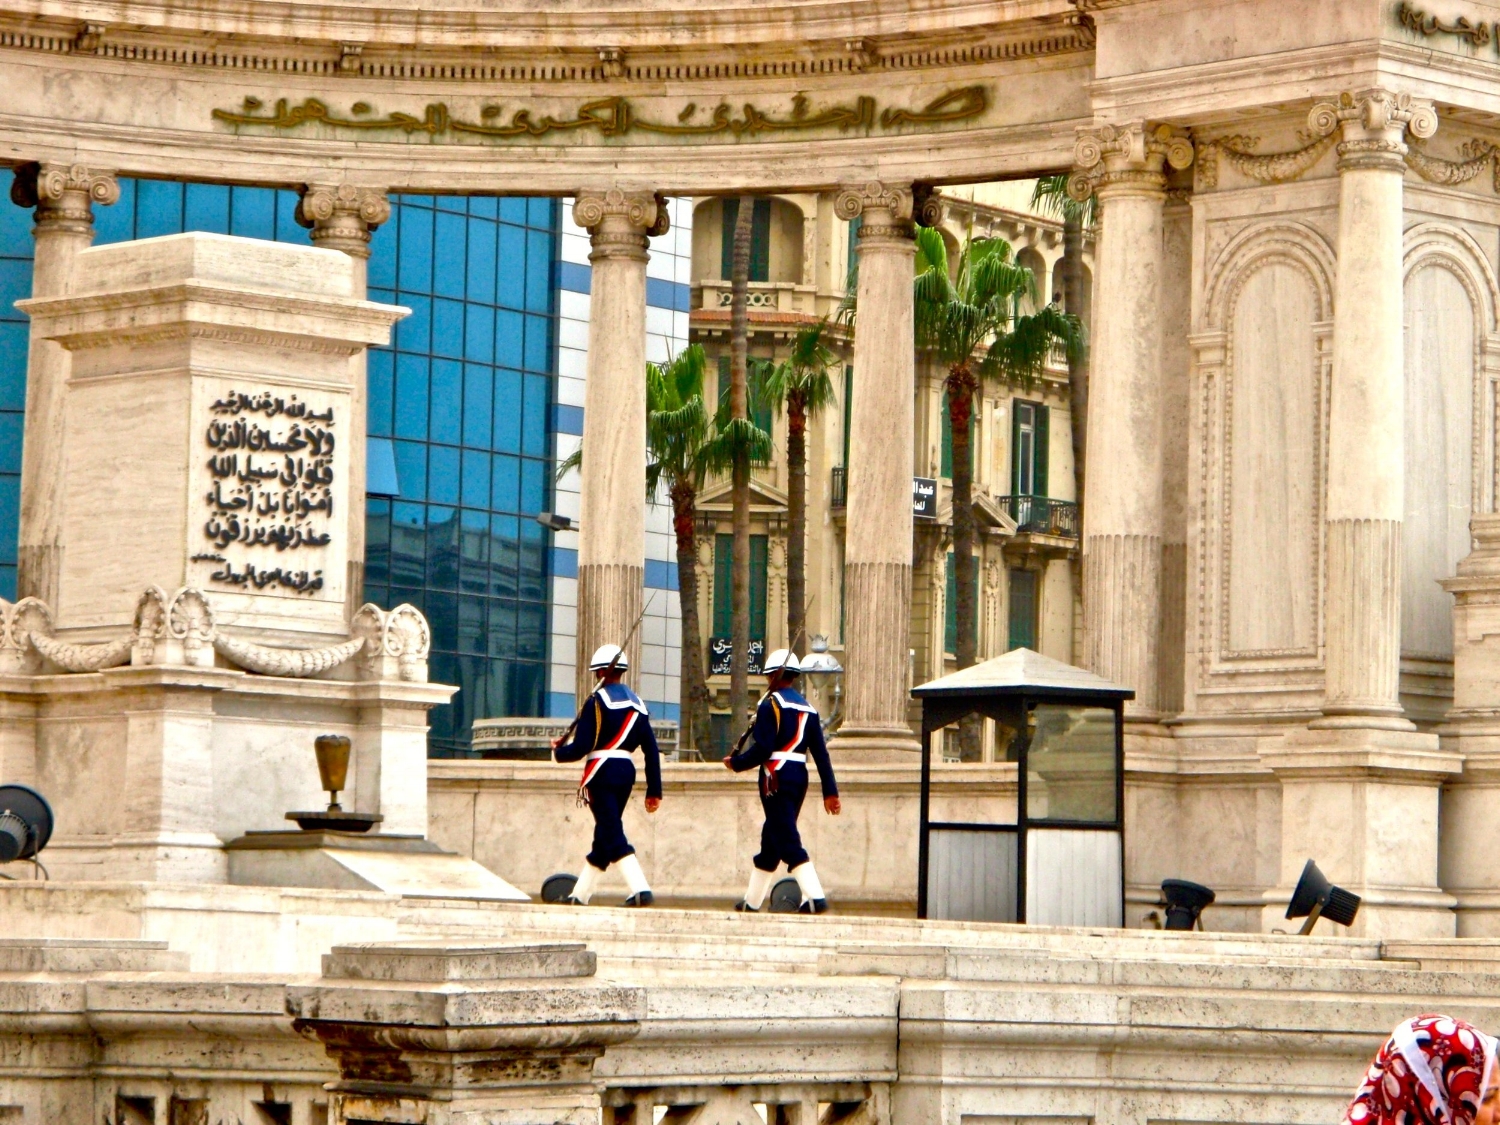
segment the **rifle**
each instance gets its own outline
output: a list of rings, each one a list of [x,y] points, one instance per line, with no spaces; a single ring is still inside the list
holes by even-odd
[[[654,600],[655,589],[644,604],[642,610],[634,622],[618,652],[604,670],[607,675],[615,670]],[[589,694],[561,738],[554,743],[554,749],[568,742],[576,731],[579,719],[587,705],[604,685],[604,677],[599,677],[595,687]]]
[[[788,651],[794,651],[797,642],[805,633],[807,613],[816,598],[816,592],[805,602],[802,621],[788,646]],[[735,744],[735,748],[732,754],[737,754],[742,750],[745,743],[753,730],[754,721],[753,718]]]

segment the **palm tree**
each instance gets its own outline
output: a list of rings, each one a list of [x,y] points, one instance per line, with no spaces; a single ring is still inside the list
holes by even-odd
[[[699,618],[696,528],[696,500],[707,470],[707,451],[714,434],[703,396],[707,362],[702,347],[694,343],[665,366],[647,365],[647,491],[652,496],[664,485],[672,504],[681,609],[681,676],[684,746],[702,750],[709,745],[709,696]]]
[[[749,521],[750,462],[745,440],[731,441],[732,550],[731,555],[731,681],[730,694],[731,726],[745,719],[748,711],[749,599],[750,540]],[[754,199],[749,196],[740,198],[732,244],[730,325],[730,370],[729,419],[750,427],[747,367],[748,339],[748,292]],[[750,435],[740,434],[740,440]]]
[[[1039,179],[1034,188],[1031,203],[1036,210],[1062,218],[1064,253],[1057,266],[1062,282],[1062,309],[1081,321],[1084,311],[1083,240],[1084,232],[1093,230],[1097,217],[1097,203],[1092,194],[1084,203],[1074,199],[1067,190],[1068,175],[1060,174]],[[1076,343],[1068,347],[1067,356],[1069,374],[1071,441],[1074,458],[1075,493],[1081,528],[1084,496],[1088,387],[1088,358],[1081,332]]]
[[[957,629],[955,656],[958,669],[970,667],[976,659],[976,563],[973,555],[975,524],[972,503],[972,458],[970,430],[974,398],[984,379],[995,378],[1026,389],[1041,374],[1054,343],[1072,344],[1078,336],[1077,321],[1050,303],[1028,316],[1018,313],[1022,299],[1035,297],[1036,283],[1031,270],[1015,262],[1010,245],[1002,239],[969,239],[960,253],[956,271],[950,276],[946,247],[938,230],[921,226],[916,231],[917,259],[914,299],[916,345],[948,367],[945,388],[952,447],[952,507]],[[966,724],[960,735],[965,760],[977,758],[978,724]]]
[[[799,331],[794,339],[789,357],[772,368],[760,379],[758,390],[762,400],[780,410],[784,403],[788,417],[788,490],[787,587],[788,593],[787,624],[789,643],[800,656],[805,650],[806,577],[805,572],[806,522],[806,428],[808,420],[835,400],[834,384],[828,373],[836,359],[824,340],[830,326],[826,318]]]

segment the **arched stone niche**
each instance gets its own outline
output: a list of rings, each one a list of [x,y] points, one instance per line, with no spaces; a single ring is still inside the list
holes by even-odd
[[[1192,564],[1198,596],[1192,607],[1200,655],[1199,680],[1219,679],[1218,689],[1278,687],[1313,690],[1321,686],[1322,535],[1328,381],[1330,374],[1334,254],[1323,235],[1304,223],[1276,220],[1250,225],[1228,242],[1208,270],[1202,330],[1193,336],[1199,520]]]
[[[1496,278],[1482,250],[1469,234],[1451,225],[1431,222],[1415,226],[1406,233],[1404,261],[1405,379],[1405,500],[1403,520],[1402,650],[1406,671],[1420,670],[1421,663],[1450,662],[1453,654],[1452,597],[1438,586],[1470,551],[1469,521],[1473,510],[1494,510],[1493,440],[1494,384],[1500,374],[1495,335]]]

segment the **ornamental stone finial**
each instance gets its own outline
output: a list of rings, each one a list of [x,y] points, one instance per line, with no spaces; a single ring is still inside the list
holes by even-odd
[[[659,193],[612,188],[603,191],[583,190],[577,193],[573,208],[573,222],[591,232],[591,260],[597,257],[630,257],[643,259],[646,255],[649,238],[665,234],[671,228],[666,199]]]
[[[92,204],[110,205],[117,201],[121,192],[114,172],[93,170],[85,166],[43,162],[25,165],[17,169],[11,188],[11,200],[19,206],[35,208],[35,219],[39,229],[66,228],[81,232],[92,231]]]
[[[1341,93],[1338,103],[1325,102],[1315,105],[1309,114],[1309,128],[1318,136],[1326,136],[1341,128],[1343,137],[1337,147],[1340,169],[1372,167],[1402,173],[1407,149],[1404,139],[1406,132],[1419,139],[1431,137],[1437,131],[1438,121],[1432,102],[1380,88]]]
[[[311,184],[302,186],[295,216],[297,223],[311,231],[311,240],[315,246],[341,251],[352,256],[368,258],[371,233],[390,218],[391,207],[384,189],[345,183],[335,185]]]
[[[1142,120],[1118,126],[1106,125],[1079,128],[1075,145],[1076,171],[1069,177],[1068,192],[1075,199],[1082,202],[1095,192],[1130,191],[1163,192],[1166,184],[1165,168],[1185,169],[1193,162],[1193,146],[1187,132],[1165,124],[1151,126]]]

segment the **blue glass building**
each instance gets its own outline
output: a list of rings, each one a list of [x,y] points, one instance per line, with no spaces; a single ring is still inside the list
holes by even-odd
[[[553,463],[559,209],[554,199],[395,196],[391,220],[373,235],[369,267],[370,299],[410,306],[412,315],[397,325],[392,345],[369,353],[369,485],[365,597],[385,607],[407,601],[426,613],[432,628],[431,678],[461,687],[452,705],[431,711],[430,752],[438,757],[465,753],[475,717],[543,714],[548,680],[549,544],[546,531],[531,517],[549,507]],[[98,244],[198,230],[308,245],[308,233],[294,222],[294,191],[124,179],[118,204],[94,209]],[[28,327],[12,303],[31,293],[31,212],[0,205],[0,597],[15,598],[20,469]]]

